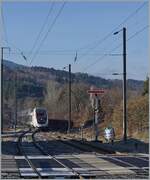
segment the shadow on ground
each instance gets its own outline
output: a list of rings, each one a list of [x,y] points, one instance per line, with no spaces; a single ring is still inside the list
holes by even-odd
[[[111,143],[98,143],[100,144],[107,148],[112,148],[110,149],[115,150],[121,152],[129,152],[144,153],[148,154],[149,152],[149,143],[146,143],[138,139],[130,138],[126,140],[128,141],[124,142],[123,140],[118,141],[120,140],[114,142],[113,144]]]
[[[144,153],[149,154],[149,143],[146,143],[137,139],[131,138],[127,138],[129,139],[125,142],[121,140],[116,140],[113,144],[109,143],[105,143],[91,141],[87,141],[88,143],[104,150],[106,150],[106,154],[107,152],[107,150],[122,152],[133,153]],[[48,150],[48,152],[52,155],[67,154],[88,152],[92,152],[92,147],[91,149],[87,147],[83,148],[83,149],[73,144],[73,141],[65,139],[64,142],[63,142],[59,140],[54,140],[44,141],[44,140],[39,142],[43,148]],[[8,140],[9,141],[3,141],[2,144],[2,155],[18,155],[17,142]],[[33,145],[32,142],[24,142],[24,145],[27,146],[31,147]]]
[[[61,140],[51,140],[49,141],[38,141],[41,147],[51,155],[55,155],[68,154],[78,154],[82,152],[84,151],[78,148],[68,144],[72,143],[71,142],[71,140],[66,140],[64,144]],[[15,156],[19,155],[17,146],[17,142],[9,141],[5,141],[3,142],[2,143],[2,155],[15,155]],[[23,146],[28,147],[27,155],[33,155],[34,153],[34,149],[32,149],[33,145],[33,143],[31,142],[23,142]],[[90,152],[92,151],[88,149],[84,152]]]

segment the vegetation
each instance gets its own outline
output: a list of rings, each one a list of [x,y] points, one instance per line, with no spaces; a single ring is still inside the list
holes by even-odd
[[[23,66],[13,66],[10,63],[9,66],[4,66],[4,78],[3,82],[4,102],[4,122],[5,127],[9,127],[13,124],[15,117],[14,113],[16,108],[15,99],[17,98],[18,125],[22,125],[24,126],[28,124],[28,120],[20,116],[21,112],[26,110],[31,109],[36,106],[43,106],[47,108],[50,119],[57,119],[68,120],[68,105],[69,101],[68,92],[68,72],[59,70],[56,70],[52,68],[34,67],[30,68]],[[101,110],[99,113],[99,126],[101,133],[105,127],[111,124],[115,129],[117,138],[123,137],[122,136],[122,82],[119,80],[108,80],[98,77],[91,76],[87,74],[77,73],[72,74],[72,120],[75,127],[80,127],[84,124],[92,124],[94,118],[93,109],[90,101],[90,97],[87,91],[91,86],[95,86],[97,88],[106,88],[107,92],[101,96]],[[135,137],[140,136],[138,137],[142,137],[142,133],[143,131],[148,133],[148,85],[149,79],[147,78],[145,82],[133,80],[127,80],[127,104],[128,136]]]
[[[141,94],[145,95],[149,93],[149,79],[148,76],[144,82],[144,86],[143,93]]]

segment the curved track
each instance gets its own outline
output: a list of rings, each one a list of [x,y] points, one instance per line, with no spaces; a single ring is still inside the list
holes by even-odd
[[[28,157],[26,153],[23,148],[22,141],[23,143],[23,138],[24,138],[26,134],[31,132],[31,129],[29,129],[29,130],[21,134],[18,139],[18,146],[19,154],[23,156],[24,156],[25,160],[27,161],[29,165],[37,176],[38,178],[42,178],[40,174],[37,169],[32,162]]]
[[[50,154],[45,151],[42,146],[39,145],[36,141],[34,135],[39,132],[41,131],[38,129],[32,132],[30,128],[29,130],[21,134],[18,139],[18,145],[17,143],[19,154],[19,155],[23,156],[25,160],[26,160],[30,167],[36,175],[38,178],[42,179],[43,177],[36,166],[34,165],[32,161],[28,156],[24,148],[26,147],[23,144],[23,138],[29,134],[27,133],[31,133],[32,140],[34,147],[40,151],[41,155],[44,155],[48,157],[56,162],[62,167],[66,169],[73,174],[73,178],[85,178],[83,177],[76,171],[64,164],[53,156],[53,155]]]
[[[23,165],[19,166],[20,172],[20,176],[27,178],[27,173],[31,179],[32,177],[45,178],[55,178],[59,177],[68,178],[74,178],[78,179],[85,178],[90,178],[94,179],[98,177],[113,177],[116,175],[117,178],[128,177],[138,177],[138,173],[141,172],[140,177],[144,176],[145,173],[147,173],[147,170],[142,168],[131,161],[136,159],[133,157],[119,157],[114,154],[110,155],[104,153],[104,151],[98,152],[95,147],[91,147],[91,150],[85,151],[86,148],[90,148],[90,146],[86,144],[74,141],[68,142],[68,140],[65,142],[59,137],[54,140],[52,136],[52,141],[48,142],[42,141],[47,137],[40,134],[40,130],[35,130],[33,131],[29,130],[23,133],[19,136],[18,143],[18,147],[19,153],[23,156],[16,157],[18,161],[25,161],[28,163],[28,167]],[[130,160],[130,162],[125,162],[123,159]],[[36,137],[39,132],[40,138]],[[23,140],[27,135],[28,139]],[[141,158],[141,162],[143,161]]]
[[[93,151],[95,155],[96,153],[100,155],[105,154],[107,153],[102,149],[94,147],[91,146],[83,143],[81,143],[77,141],[72,142],[64,141],[60,139],[59,138],[59,143],[69,146],[70,146],[71,149],[72,147],[77,150],[83,153],[84,155],[84,152],[91,152],[89,153],[93,154]],[[82,175],[77,171],[76,171],[73,169],[67,166],[57,159],[51,154],[45,151],[43,146],[36,142],[34,135],[39,132],[41,131],[39,130],[35,131],[32,135],[32,139],[34,144],[41,152],[43,154],[50,157],[51,158],[57,162],[65,168],[67,169],[76,175],[76,179],[77,178],[83,179],[88,177],[89,178],[96,178],[96,176],[91,174],[92,175],[87,176],[87,177],[83,175]],[[105,170],[102,171],[106,173],[105,174],[109,176],[109,172],[108,174]],[[91,150],[87,151],[86,150],[88,149],[87,148]],[[53,138],[52,138],[52,139],[56,140]],[[71,156],[74,157],[74,155]]]
[[[36,141],[34,135],[38,132],[40,132],[40,130],[38,130],[34,131],[34,133],[32,135],[33,142],[36,147],[40,150],[42,154],[48,156],[49,157],[58,163],[65,168],[72,172],[76,177],[77,178],[83,179],[85,177],[83,177],[76,171],[67,166],[57,159],[52,155],[46,152],[45,151]]]

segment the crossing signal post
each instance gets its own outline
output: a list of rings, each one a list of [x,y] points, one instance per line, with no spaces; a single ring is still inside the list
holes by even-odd
[[[89,95],[90,94],[91,94],[95,95],[93,96],[93,100],[92,104],[94,111],[94,125],[95,137],[95,141],[98,141],[99,132],[98,128],[98,124],[100,120],[99,119],[99,115],[98,117],[101,107],[101,102],[99,96],[98,98],[98,94],[103,94],[105,91],[101,89],[90,89],[92,90],[88,90]]]
[[[95,101],[94,114],[94,120],[95,124],[94,122],[95,132],[95,141],[98,141],[98,137],[99,133],[98,128],[98,117],[100,105],[99,102],[100,104],[100,100],[97,95],[96,93],[95,96]]]

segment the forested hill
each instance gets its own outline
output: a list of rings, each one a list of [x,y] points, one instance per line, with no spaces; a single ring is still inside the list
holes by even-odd
[[[47,108],[49,119],[59,119],[64,120],[68,119],[68,101],[69,97],[68,88],[68,84],[69,72],[62,70],[55,70],[54,68],[36,67],[29,67],[16,64],[12,62],[4,61],[3,76],[3,99],[4,107],[3,111],[4,117],[4,128],[12,127],[15,121],[14,120],[16,116],[15,112],[17,111],[18,127],[26,127],[30,122],[30,118],[22,116],[22,112],[26,112],[28,109],[32,109],[37,106]],[[111,123],[117,131],[116,133],[116,137],[121,137],[122,133],[122,85],[122,80],[116,80],[106,79],[89,75],[84,73],[72,73],[71,103],[72,111],[72,121],[74,127],[81,127],[84,123],[93,122],[93,112],[89,96],[87,92],[91,85],[95,86],[97,88],[104,88],[109,90],[100,97],[101,101],[101,107],[99,115],[102,123],[99,124],[100,132]],[[144,81],[132,80],[127,80],[127,102],[128,130],[129,136],[138,137],[136,136],[148,137],[148,84],[149,80]],[[92,132],[90,129],[88,133]]]
[[[57,82],[61,85],[66,84],[68,81],[68,72],[63,70],[55,70],[54,68],[38,67],[29,67],[21,65],[8,61],[4,61],[4,77],[5,89],[8,85],[13,86],[13,82],[15,79],[15,75],[17,71],[17,81],[18,85],[19,97],[23,97],[26,96],[27,89],[30,89],[30,96],[34,97],[38,97],[43,96],[44,91],[47,83],[47,81],[52,80]],[[97,87],[98,88],[105,88],[109,89],[115,87],[123,88],[122,87],[122,81],[120,80],[116,80],[106,79],[99,77],[94,76],[84,73],[72,73],[72,83],[83,83],[89,86],[93,85]],[[143,81],[134,80],[130,79],[131,80],[127,80],[127,86],[128,90],[135,90],[133,91],[141,92],[143,88]]]

